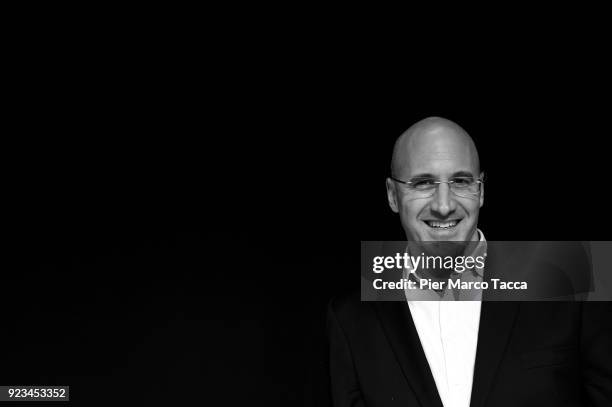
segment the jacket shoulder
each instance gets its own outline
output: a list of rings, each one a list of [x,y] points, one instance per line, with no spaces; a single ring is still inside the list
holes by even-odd
[[[350,322],[354,323],[358,321],[363,322],[364,318],[367,318],[373,315],[373,310],[369,302],[361,301],[360,292],[358,291],[354,291],[349,293],[334,297],[330,300],[328,308],[328,315],[341,322],[345,323]]]

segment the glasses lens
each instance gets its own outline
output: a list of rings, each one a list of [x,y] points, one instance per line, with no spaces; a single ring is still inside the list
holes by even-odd
[[[480,190],[480,183],[470,177],[458,177],[453,179],[450,185],[451,190],[456,194],[460,196],[473,196],[479,194]]]
[[[412,189],[419,191],[432,191],[436,189],[437,185],[436,181],[435,179],[427,178],[412,178],[410,186],[411,184]]]

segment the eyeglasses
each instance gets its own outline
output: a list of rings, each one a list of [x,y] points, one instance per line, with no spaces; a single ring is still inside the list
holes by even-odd
[[[439,184],[444,183],[448,184],[451,192],[458,196],[462,197],[473,198],[480,194],[481,186],[484,182],[484,177],[480,178],[466,177],[460,176],[462,177],[454,177],[447,181],[442,181],[427,177],[417,177],[413,178],[409,181],[404,181],[393,177],[389,177],[393,180],[407,186],[409,191],[416,196],[426,198],[433,196],[435,193]]]

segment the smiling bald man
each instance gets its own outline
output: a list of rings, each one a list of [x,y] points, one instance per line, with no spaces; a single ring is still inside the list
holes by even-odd
[[[445,293],[423,291],[425,301],[407,297],[398,301],[362,302],[359,292],[331,300],[328,311],[329,367],[332,400],[334,406],[512,407],[523,406],[612,406],[612,302],[483,302],[481,296],[462,301],[441,301],[449,298]],[[496,273],[496,265],[506,263],[507,258],[489,248],[482,232],[478,228],[479,212],[484,202],[484,181],[475,144],[467,132],[454,122],[440,117],[430,117],[415,123],[398,138],[393,151],[390,176],[386,181],[388,202],[392,211],[398,214],[408,242],[408,252],[413,244],[448,242],[473,254],[489,252],[484,268],[464,272],[457,278],[479,280]]]
[[[480,207],[484,204],[484,189],[482,182],[484,175],[480,171],[478,152],[470,136],[457,124],[445,119],[434,117],[416,123],[400,136],[395,144],[391,163],[392,175],[387,181],[388,198],[391,209],[400,215],[402,225],[409,241],[458,241],[479,240],[476,229]],[[472,188],[477,188],[476,193],[465,193],[458,195],[454,192],[459,180],[463,183],[473,183]]]

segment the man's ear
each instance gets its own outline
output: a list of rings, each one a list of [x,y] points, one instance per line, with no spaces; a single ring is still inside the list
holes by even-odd
[[[399,208],[397,200],[396,187],[393,181],[389,178],[387,178],[386,183],[388,202],[390,207],[393,212],[398,213],[399,211],[398,207]]]
[[[485,182],[481,183],[480,194],[479,200],[480,204],[480,208],[483,206],[484,202],[484,183]],[[481,180],[484,179],[484,172],[481,172],[480,177]]]

